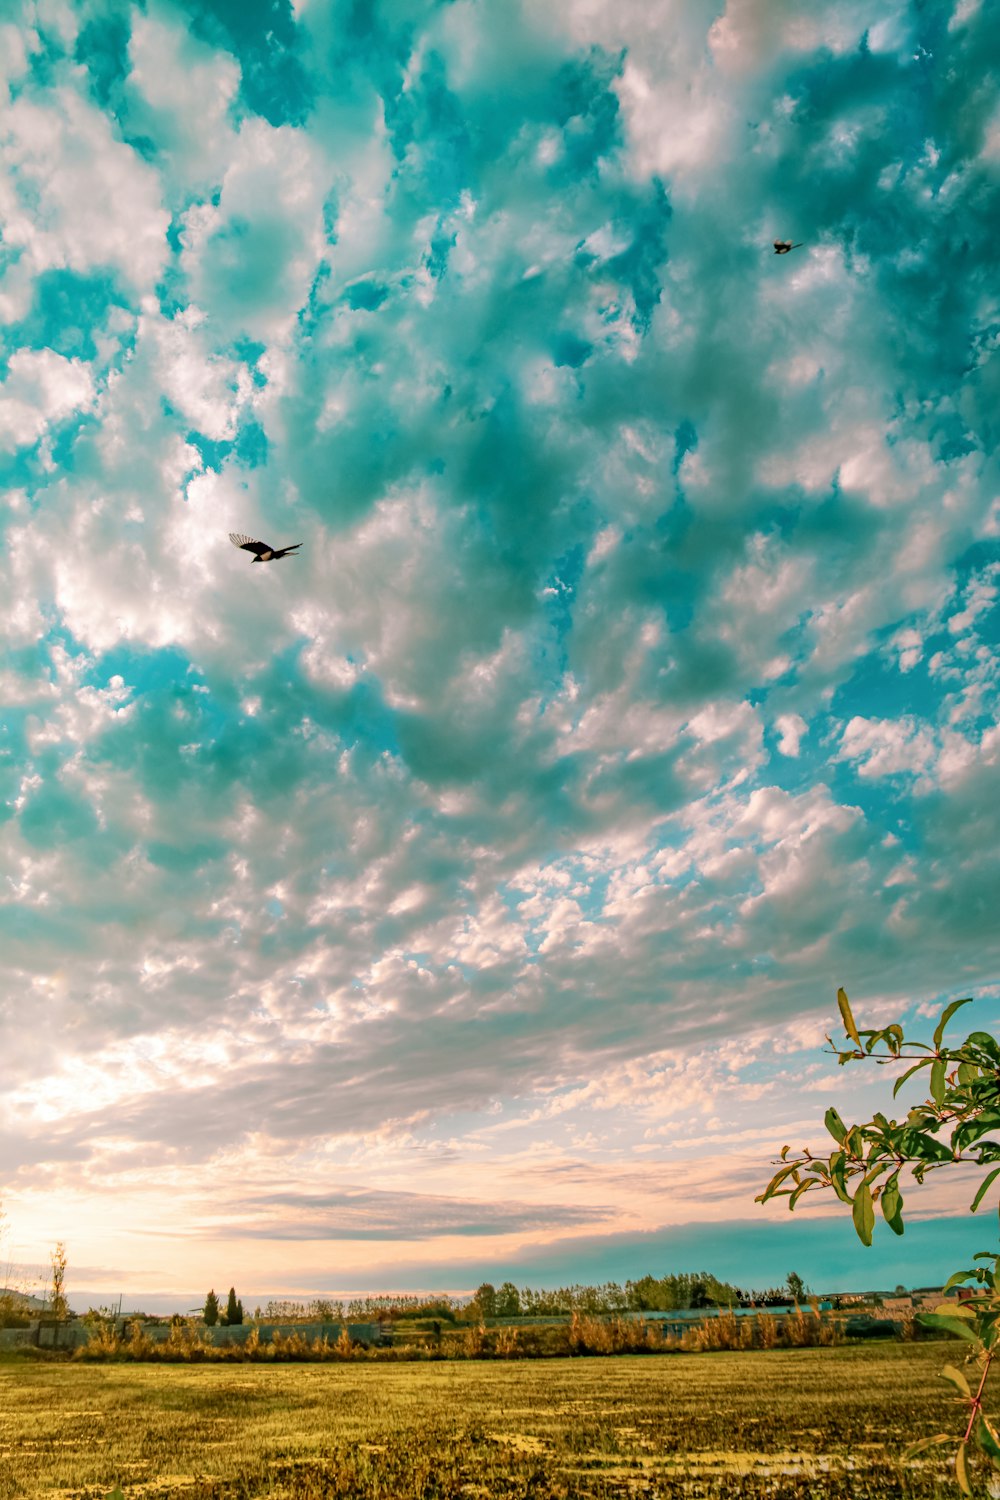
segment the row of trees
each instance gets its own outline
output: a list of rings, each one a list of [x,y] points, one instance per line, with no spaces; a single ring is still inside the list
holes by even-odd
[[[742,1305],[772,1306],[805,1301],[808,1291],[800,1275],[790,1271],[785,1286],[747,1290],[721,1280],[707,1272],[669,1274],[660,1278],[649,1275],[622,1285],[611,1281],[597,1285],[576,1284],[551,1290],[519,1288],[507,1280],[498,1287],[485,1281],[470,1301],[439,1295],[429,1298],[417,1296],[372,1296],[342,1301],[320,1298],[308,1300],[272,1299],[267,1303],[262,1316],[269,1322],[317,1322],[395,1320],[406,1318],[434,1319],[450,1323],[533,1316],[621,1314],[630,1311],[666,1311]],[[260,1320],[261,1310],[257,1307],[254,1316]]]
[[[242,1325],[244,1321],[244,1312],[242,1302],[237,1299],[234,1287],[230,1287],[225,1311],[221,1312],[219,1300],[213,1289],[208,1292],[203,1311],[203,1320],[207,1326],[235,1326]]]
[[[519,1289],[508,1280],[498,1288],[487,1281],[479,1287],[472,1301],[462,1309],[463,1315],[489,1319],[523,1316],[549,1316],[576,1312],[587,1315],[651,1311],[669,1311],[741,1305],[769,1306],[804,1300],[807,1290],[801,1277],[791,1271],[785,1286],[758,1290],[745,1289],[723,1281],[707,1272],[669,1274],[659,1278],[649,1275],[620,1284],[612,1281],[593,1286],[577,1284],[550,1290]]]
[[[790,1271],[785,1286],[747,1290],[723,1281],[707,1272],[669,1274],[660,1278],[649,1275],[622,1285],[611,1281],[597,1285],[576,1284],[551,1290],[519,1288],[507,1280],[498,1287],[485,1281],[470,1301],[439,1295],[429,1298],[417,1296],[371,1296],[343,1301],[321,1298],[308,1300],[274,1299],[267,1302],[262,1316],[268,1323],[397,1320],[407,1318],[434,1319],[450,1323],[532,1316],[593,1315],[754,1305],[764,1307],[804,1301],[809,1291],[799,1274]],[[262,1315],[258,1306],[253,1317],[259,1320]]]

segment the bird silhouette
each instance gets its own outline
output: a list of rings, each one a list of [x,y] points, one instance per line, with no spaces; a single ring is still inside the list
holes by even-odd
[[[789,253],[792,249],[801,247],[805,242],[798,242],[794,244],[792,242],[777,240],[773,242],[775,254],[781,255]]]
[[[252,560],[254,563],[267,562],[280,559],[295,552],[303,544],[294,544],[280,549],[276,549],[267,544],[242,534],[229,533],[229,538],[234,545],[255,554]]]

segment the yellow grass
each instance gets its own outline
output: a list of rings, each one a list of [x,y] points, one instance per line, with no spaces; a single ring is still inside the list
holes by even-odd
[[[37,1364],[11,1360],[0,1365],[0,1500],[39,1495],[95,1500],[119,1485],[127,1498],[364,1496],[385,1500],[469,1500],[475,1497],[670,1496],[794,1497],[800,1500],[888,1500],[943,1495],[933,1467],[902,1471],[895,1458],[904,1442],[954,1424],[957,1414],[936,1374],[951,1346],[938,1344],[531,1361],[445,1362],[434,1364],[215,1365]]]

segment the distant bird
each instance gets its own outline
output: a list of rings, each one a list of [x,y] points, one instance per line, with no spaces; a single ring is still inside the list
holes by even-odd
[[[294,553],[302,544],[296,544],[280,549],[274,549],[269,545],[241,534],[230,533],[229,538],[234,545],[255,554],[253,558],[253,563],[267,562],[279,559]]]
[[[798,242],[794,244],[791,242],[777,240],[773,242],[775,253],[779,255],[787,254],[795,248],[799,248],[803,246],[804,242]]]

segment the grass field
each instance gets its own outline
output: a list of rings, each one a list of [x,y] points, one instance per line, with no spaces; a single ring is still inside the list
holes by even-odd
[[[956,1494],[941,1465],[902,1469],[895,1458],[905,1441],[956,1425],[960,1415],[936,1371],[962,1351],[942,1343],[697,1355],[401,1365],[157,1366],[8,1361],[0,1365],[0,1500],[16,1496],[104,1497],[118,1483],[127,1498],[364,1496],[377,1500],[472,1500],[586,1496],[770,1497],[774,1500],[887,1500]]]

